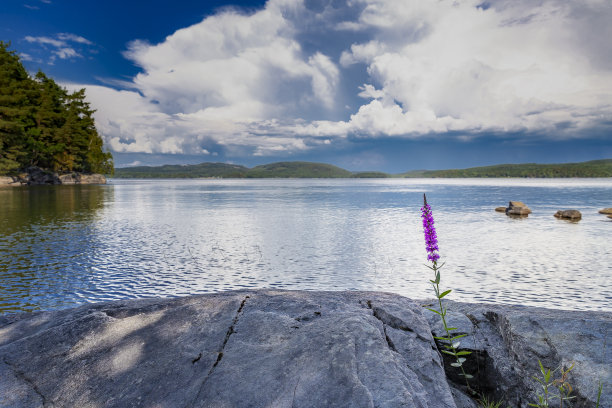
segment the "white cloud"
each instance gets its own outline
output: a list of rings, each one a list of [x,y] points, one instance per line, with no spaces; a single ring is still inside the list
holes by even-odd
[[[56,47],[62,47],[66,45],[65,41],[52,38],[44,36],[35,37],[31,36],[27,36],[24,38],[27,42],[34,43],[38,43],[44,45],[50,45]]]
[[[75,46],[69,43],[75,43],[79,46],[90,46],[94,45],[92,42],[81,36],[68,33],[60,33],[54,36],[56,37],[40,36],[27,36],[24,38],[27,42],[42,45],[45,50],[47,46],[55,48],[50,51],[52,55],[49,57],[48,64],[52,66],[57,58],[64,59],[83,58],[82,54],[75,49]]]
[[[93,43],[85,38],[84,37],[69,33],[59,33],[57,36],[60,40],[76,42],[81,44],[92,45]]]
[[[72,48],[68,47],[62,47],[54,51],[54,55],[55,54],[61,59],[66,59],[74,57],[83,57]]]
[[[215,152],[216,147],[256,155],[301,151],[350,136],[365,137],[425,137],[430,134],[480,134],[486,132],[546,133],[553,137],[573,137],[612,119],[612,46],[610,42],[612,6],[608,1],[584,0],[568,3],[560,0],[530,1],[493,1],[485,10],[478,1],[363,0],[307,2],[288,0],[269,0],[264,8],[249,15],[226,9],[192,26],[176,31],[158,45],[136,40],[130,43],[124,54],[142,69],[127,88],[137,91],[117,91],[102,87],[87,87],[101,132],[116,152],[180,153]],[[77,41],[77,36],[62,34],[57,40]],[[344,106],[356,106],[348,117]]]

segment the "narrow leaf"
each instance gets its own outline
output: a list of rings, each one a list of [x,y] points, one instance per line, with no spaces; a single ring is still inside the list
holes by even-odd
[[[462,364],[460,363],[451,363],[450,365],[454,367],[458,367],[457,368],[462,366]]]
[[[450,340],[453,340],[465,337],[468,335],[466,334],[460,334],[462,335],[458,335],[451,338]]]
[[[447,290],[445,291],[437,297],[440,299],[441,299],[450,293],[451,293],[452,290]]]
[[[459,356],[464,355],[469,355],[473,353],[469,351],[459,351],[455,354]]]
[[[448,338],[444,337],[437,336],[433,336],[435,337],[433,338],[437,340],[448,341]]]
[[[441,350],[441,352],[449,355],[455,356],[455,353],[450,352],[446,350]]]
[[[426,309],[435,313],[439,315],[440,315],[442,314],[438,311],[434,309],[428,308],[426,308]]]

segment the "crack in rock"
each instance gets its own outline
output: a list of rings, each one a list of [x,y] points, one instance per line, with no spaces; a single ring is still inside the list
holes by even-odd
[[[195,403],[199,398],[203,390],[205,385],[210,377],[213,373],[215,369],[221,361],[223,357],[224,350],[231,336],[235,331],[235,327],[238,321],[246,302],[249,298],[251,297],[247,295],[242,301],[238,309],[230,326],[227,331],[222,345],[217,353],[217,358],[215,362],[211,368],[202,382],[200,389],[196,395],[193,401],[189,406],[194,406]]]
[[[25,373],[18,369],[15,365],[8,361],[4,357],[3,362],[9,367],[16,377],[23,381],[40,397],[42,401],[43,407],[46,407],[48,403],[47,399],[44,395],[36,385],[33,380],[28,377]]]

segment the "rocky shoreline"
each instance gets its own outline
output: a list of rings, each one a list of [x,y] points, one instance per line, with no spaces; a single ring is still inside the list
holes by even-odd
[[[12,186],[41,185],[77,184],[106,184],[106,178],[100,174],[87,174],[75,172],[60,174],[52,172],[36,167],[30,167],[24,172],[14,176],[0,176],[0,186]]]
[[[455,372],[439,351],[432,334],[440,331],[435,314],[425,309],[426,304],[393,294],[376,292],[328,292],[255,290],[227,292],[170,299],[144,299],[92,304],[66,310],[0,316],[0,407],[329,407],[475,407],[474,401],[467,397]],[[472,351],[467,370],[475,376],[473,386],[512,407],[525,407],[534,400],[535,382],[530,378],[538,373],[538,359],[549,368],[576,363],[569,377],[579,406],[594,406],[599,380],[603,385],[600,407],[612,407],[612,353],[606,339],[612,328],[612,313],[551,310],[540,308],[448,302],[450,324],[466,335],[460,348]]]

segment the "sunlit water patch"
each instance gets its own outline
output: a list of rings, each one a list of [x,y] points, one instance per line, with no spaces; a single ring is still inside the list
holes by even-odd
[[[106,186],[61,186],[0,189],[0,312],[65,308],[84,303],[128,298],[179,296],[235,289],[270,288],[326,290],[377,290],[393,292],[414,298],[432,297],[419,215],[424,191],[433,209],[443,262],[442,287],[455,289],[450,298],[457,300],[499,303],[516,303],[568,309],[612,310],[612,252],[609,241],[612,236],[612,221],[596,211],[612,205],[612,181],[607,179],[572,180],[494,179],[426,180],[392,179],[388,180],[113,180]],[[513,219],[492,210],[505,205],[509,200],[522,200],[534,211],[527,219]],[[552,217],[558,209],[580,209],[584,218],[576,224]]]

